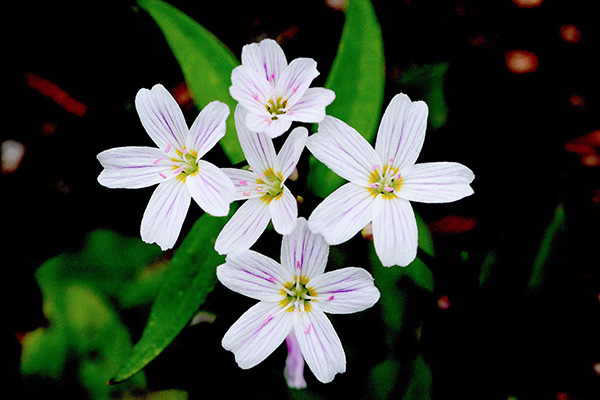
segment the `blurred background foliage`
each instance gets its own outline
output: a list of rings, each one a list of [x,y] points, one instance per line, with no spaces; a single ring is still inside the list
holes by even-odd
[[[186,34],[173,40],[163,19],[172,9],[153,0],[93,3],[62,0],[6,3],[1,29],[3,41],[4,124],[1,137],[4,289],[0,349],[2,393],[19,393],[13,398],[102,399],[269,398],[319,399],[338,398],[391,399],[600,399],[600,268],[598,257],[600,202],[600,104],[597,54],[600,32],[591,2],[535,0],[372,0],[376,19],[344,17],[344,1],[318,0],[269,4],[251,1],[205,3],[180,0],[168,2],[187,17]],[[289,59],[314,57],[321,73],[313,86],[334,86],[339,96],[330,108],[372,139],[382,107],[399,91],[430,106],[429,129],[420,161],[458,161],[475,171],[474,195],[459,202],[441,205],[414,204],[421,218],[419,258],[407,268],[381,268],[366,230],[348,242],[331,248],[329,269],[359,265],[371,271],[383,296],[375,308],[350,316],[330,316],[347,353],[348,371],[323,386],[306,369],[307,391],[288,390],[283,378],[284,346],[255,368],[243,372],[220,344],[224,332],[254,301],[222,288],[212,273],[222,258],[208,252],[223,220],[202,215],[198,207],[191,207],[176,251],[164,252],[139,240],[139,223],[152,189],[111,191],[95,181],[101,169],[95,157],[101,150],[124,145],[151,145],[132,104],[138,90],[160,82],[174,94],[190,123],[204,103],[227,93],[222,84],[203,90],[206,76],[229,75],[225,67],[209,70],[216,61],[231,68],[240,57],[242,46],[266,37],[277,39]],[[300,178],[289,186],[303,198],[299,213],[305,217],[338,182],[328,179],[318,186],[321,168],[305,153],[299,165]],[[255,249],[278,260],[281,237],[268,230]],[[241,161],[234,145],[214,149],[207,157],[221,166]],[[144,370],[117,384],[106,383],[149,362]],[[189,42],[190,35],[211,35],[220,41]],[[347,61],[335,61],[345,40]],[[342,70],[350,62],[363,63],[362,69]],[[185,47],[210,52],[205,60]],[[152,321],[171,317],[173,323],[150,325]],[[368,7],[369,1],[354,0],[353,7]]]

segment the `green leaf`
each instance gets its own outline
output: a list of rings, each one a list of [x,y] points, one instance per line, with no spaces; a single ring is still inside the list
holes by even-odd
[[[165,38],[181,68],[186,81],[197,106],[202,109],[210,102],[216,100],[222,101],[230,107],[231,113],[227,121],[227,134],[219,142],[228,158],[233,165],[245,159],[237,138],[233,116],[233,111],[237,103],[231,98],[229,91],[231,71],[240,63],[231,52],[219,39],[188,16],[174,7],[160,0],[139,0],[138,4],[153,18],[163,33]]]
[[[548,272],[547,270],[551,262],[552,256],[559,254],[564,256],[564,252],[557,250],[559,249],[564,250],[566,241],[565,232],[565,213],[563,205],[559,205],[556,210],[552,220],[545,231],[540,244],[539,249],[534,261],[531,275],[528,286],[532,290],[541,284],[543,279]]]
[[[138,372],[162,352],[186,326],[213,289],[216,282],[216,267],[224,262],[224,257],[218,254],[214,249],[215,238],[229,218],[219,218],[204,214],[193,226],[189,233],[175,253],[168,267],[163,284],[152,307],[148,321],[141,338],[135,346],[129,358],[111,381],[111,383],[117,383],[125,380]],[[231,206],[230,217],[236,209],[235,204]]]
[[[372,142],[379,122],[384,94],[384,85],[385,81],[383,44],[380,27],[372,5],[369,0],[350,0],[346,12],[346,19],[336,57],[324,87],[334,90],[336,94],[336,99],[327,109],[327,114],[342,120],[362,134],[368,141]],[[310,173],[307,178],[307,184],[317,196],[325,197],[344,183],[343,179],[332,172],[323,164],[311,156],[310,161]]]
[[[397,382],[400,370],[397,360],[388,359],[375,366],[371,371],[369,377],[370,394],[369,398],[381,400],[389,399],[392,392]]]
[[[403,400],[427,400],[431,399],[432,393],[432,377],[430,369],[423,359],[422,355],[419,355],[415,361],[413,367],[413,375],[406,393]]]
[[[444,93],[444,79],[449,65],[448,61],[443,63],[435,64],[416,65],[401,73],[398,82],[400,86],[403,90],[408,90],[426,102],[429,108],[429,123],[434,128],[438,128],[444,125],[447,119],[448,111]]]

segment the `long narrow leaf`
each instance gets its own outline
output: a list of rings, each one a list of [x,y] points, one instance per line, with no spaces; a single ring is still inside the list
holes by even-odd
[[[187,324],[212,290],[216,282],[216,267],[224,262],[224,257],[219,255],[214,249],[214,240],[229,218],[219,218],[204,214],[194,225],[174,255],[168,267],[164,282],[152,307],[148,322],[139,341],[134,347],[131,355],[110,383],[117,383],[127,379],[141,370],[167,347]],[[233,205],[230,216],[236,211]]]
[[[197,106],[202,108],[212,101],[217,100],[224,102],[230,107],[231,113],[227,121],[227,132],[225,137],[219,142],[230,161],[235,164],[245,159],[237,138],[233,117],[233,113],[236,103],[229,94],[231,70],[239,64],[238,60],[223,43],[210,32],[188,16],[174,7],[160,0],[138,0],[140,7],[147,11],[157,24],[163,33],[167,42],[179,64]]]
[[[326,82],[325,87],[334,90],[336,94],[336,99],[327,109],[327,114],[342,120],[354,128],[370,141],[374,138],[381,114],[385,82],[383,44],[380,26],[370,0],[350,0],[346,12],[346,18],[337,54]],[[315,195],[325,197],[343,184],[344,180],[332,172],[323,164],[311,156],[310,161],[310,172],[307,183]]]

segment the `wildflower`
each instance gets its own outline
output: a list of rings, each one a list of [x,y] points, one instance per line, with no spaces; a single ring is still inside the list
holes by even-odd
[[[236,200],[247,200],[239,209],[225,226],[216,240],[215,249],[221,254],[225,254],[234,249],[249,249],[264,231],[271,219],[276,231],[283,235],[291,233],[295,227],[298,214],[298,206],[295,198],[284,184],[285,181],[294,170],[304,148],[308,134],[307,130],[302,127],[292,130],[277,156],[271,139],[263,133],[251,132],[245,125],[246,111],[238,105],[235,111],[235,121],[240,143],[251,170],[224,168],[223,170],[233,182],[237,190]]]
[[[436,203],[456,201],[473,193],[470,184],[474,178],[472,171],[460,163],[444,162],[415,164],[424,142],[428,109],[424,102],[413,102],[403,93],[394,97],[383,116],[376,139],[375,149],[355,130],[343,122],[328,116],[319,126],[318,132],[307,139],[307,146],[314,156],[340,176],[350,181],[335,191],[316,207],[309,219],[310,228],[316,233],[322,234],[330,245],[342,243],[352,237],[370,222],[376,252],[384,266],[400,265],[404,267],[415,259],[417,250],[417,223],[409,201]]]
[[[261,362],[275,350],[290,334],[294,334],[303,357],[316,378],[325,383],[333,380],[335,374],[345,372],[346,364],[345,354],[338,336],[329,320],[324,313],[345,314],[365,310],[376,303],[380,295],[370,274],[362,268],[350,267],[324,273],[327,260],[329,248],[322,236],[311,232],[305,219],[299,217],[295,230],[289,235],[283,237],[280,264],[269,258],[251,250],[233,252],[228,255],[225,263],[217,268],[217,278],[230,289],[260,301],[240,317],[229,329],[222,340],[222,347],[233,352],[238,365],[244,369],[251,368]],[[288,370],[288,378],[295,374]]]
[[[335,93],[329,89],[321,88],[308,88],[311,83],[319,74],[316,68],[316,62],[309,58],[299,58],[294,60],[288,65],[284,52],[274,40],[266,39],[258,43],[254,43],[244,46],[242,50],[242,65],[237,67],[232,71],[230,91],[232,97],[248,111],[246,123],[251,131],[264,133],[272,138],[279,136],[289,129],[292,121],[312,123],[322,121],[325,116],[325,107],[335,99]]]
[[[215,216],[224,216],[228,214],[230,205],[235,195],[235,187],[229,178],[217,166],[201,159],[225,134],[225,123],[230,111],[225,104],[217,101],[211,102],[200,113],[189,130],[182,112],[174,99],[162,85],[155,85],[151,90],[141,89],[136,96],[135,103],[141,122],[148,134],[158,147],[118,147],[101,152],[97,157],[104,168],[98,178],[99,183],[110,188],[140,188],[158,184],[143,215],[141,226],[141,237],[145,242],[156,243],[164,250],[173,247],[178,237],[192,197],[205,212]]]

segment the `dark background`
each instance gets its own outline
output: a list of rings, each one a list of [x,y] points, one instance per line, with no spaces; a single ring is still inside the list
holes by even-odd
[[[420,92],[401,87],[396,81],[413,65],[450,63],[444,82],[448,119],[443,127],[429,130],[420,161],[458,161],[475,171],[474,197],[447,205],[414,205],[433,230],[437,255],[430,265],[436,279],[436,291],[419,305],[423,321],[421,349],[432,370],[436,398],[508,398],[511,394],[520,399],[600,398],[600,379],[593,366],[600,362],[598,230],[600,203],[597,142],[576,153],[571,145],[600,127],[598,61],[600,31],[592,1],[545,1],[536,7],[522,7],[511,1],[373,1],[384,39],[387,81],[384,108],[394,94],[404,90],[416,101]],[[18,140],[27,149],[18,170],[0,175],[2,210],[3,318],[0,356],[8,370],[2,374],[8,385],[19,387],[19,335],[44,324],[40,293],[32,274],[47,258],[79,248],[87,231],[108,227],[128,236],[139,236],[139,223],[152,189],[111,191],[95,181],[101,169],[95,157],[102,150],[123,145],[151,145],[132,105],[137,90],[160,83],[176,94],[190,123],[198,113],[188,97],[181,71],[155,22],[131,1],[80,2],[62,1],[7,2],[0,26],[3,48],[0,58],[4,104],[1,140]],[[320,1],[292,2],[170,2],[215,34],[239,57],[243,45],[267,37],[278,39],[289,60],[303,56],[315,58],[321,73],[312,86],[322,86],[335,55],[344,20],[343,13]],[[567,239],[560,251],[570,267],[542,298],[528,299],[520,295],[541,236],[559,203],[567,214]],[[148,369],[148,382],[159,387],[179,386],[195,394],[201,385],[194,365],[168,372],[180,353],[173,351]],[[499,242],[504,250],[497,278],[483,292],[478,285],[479,271],[486,256]],[[534,71],[518,74],[506,65],[513,49],[534,53],[538,63]],[[566,39],[560,28],[575,26],[581,35]],[[202,213],[193,205],[183,231]],[[451,306],[445,311],[436,305],[440,296],[448,296]],[[40,88],[39,82],[51,82],[49,93]],[[192,344],[193,327],[183,341]],[[201,352],[191,344],[183,352]]]

